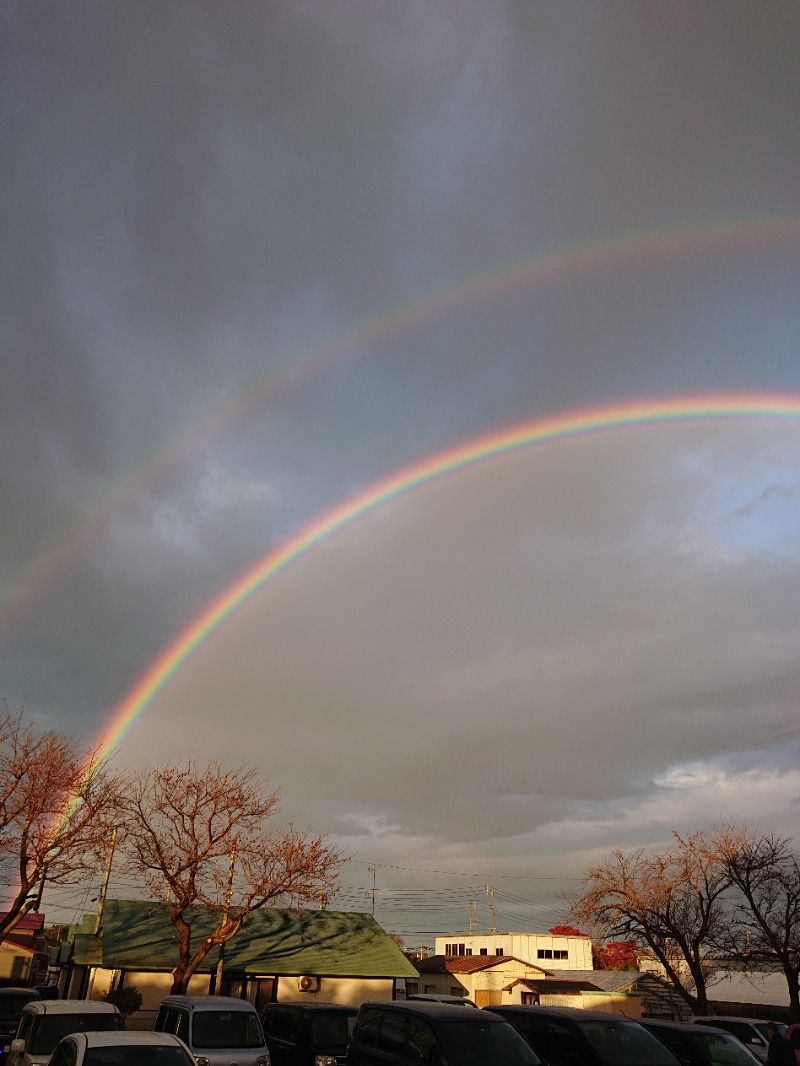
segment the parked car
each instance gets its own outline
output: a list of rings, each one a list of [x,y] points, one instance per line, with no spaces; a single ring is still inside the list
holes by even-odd
[[[462,996],[430,993],[414,993],[406,997],[408,1001],[429,1001],[477,1008],[475,1003],[466,996]]]
[[[426,1001],[387,1001],[365,1003],[360,1007],[347,1052],[346,1066],[441,1066],[514,1066],[540,1066],[542,1059],[510,1025],[495,1014],[482,1010],[465,1010],[462,1006]]]
[[[348,1044],[358,1011],[356,1007],[315,1001],[298,1003],[291,1002],[267,1004],[261,1016],[265,1039],[270,1054],[272,1066],[344,1066]]]
[[[692,1019],[693,1023],[721,1028],[732,1033],[752,1052],[761,1063],[767,1063],[769,1038],[767,1031],[769,1019],[748,1018],[733,1016],[697,1016]],[[783,1034],[786,1027],[781,1023],[775,1023]]]
[[[565,1007],[544,1007],[537,1005],[510,1005],[488,1008],[494,1013],[508,1021],[551,1066],[678,1066],[678,1060],[670,1050],[637,1021],[608,1012]]]
[[[642,1019],[641,1023],[670,1049],[685,1066],[759,1066],[760,1060],[756,1058],[738,1038],[726,1030],[703,1025],[657,1019]]]
[[[257,1011],[251,1003],[234,997],[208,996],[169,995],[162,1001],[154,1025],[154,1031],[174,1034],[184,1041],[197,1062],[203,1059],[203,1066],[229,1066],[234,1062],[239,1066],[270,1066],[270,1057]]]
[[[21,1013],[16,1034],[11,1042],[7,1066],[46,1066],[55,1047],[63,1037],[81,1031],[117,1031],[121,1029],[121,1014],[115,1005],[105,1002],[67,999],[63,1000],[34,1000],[25,1004]]]
[[[16,1032],[20,1016],[25,1003],[41,998],[37,990],[29,987],[2,987],[0,991],[0,1063],[8,1052],[10,1043]]]
[[[73,1034],[62,1039],[54,1050],[50,1060],[50,1066],[195,1066],[195,1062],[188,1049],[179,1038],[169,1034],[146,1032],[86,1032]]]

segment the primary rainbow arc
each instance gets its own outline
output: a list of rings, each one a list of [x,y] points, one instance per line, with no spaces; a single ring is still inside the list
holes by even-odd
[[[198,648],[256,590],[330,536],[389,501],[456,471],[540,444],[605,431],[674,422],[689,422],[715,419],[776,418],[800,422],[800,395],[780,394],[719,395],[682,397],[624,403],[569,412],[520,424],[462,443],[401,469],[362,492],[324,512],[249,567],[213,601],[159,654],[114,710],[98,742],[102,755],[109,755],[163,687]]]

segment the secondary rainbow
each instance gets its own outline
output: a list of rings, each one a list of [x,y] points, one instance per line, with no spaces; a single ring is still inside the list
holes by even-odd
[[[716,256],[750,248],[792,246],[800,239],[800,215],[685,222],[547,252],[515,262],[500,265],[487,272],[460,279],[455,285],[380,311],[334,339],[328,339],[301,354],[288,357],[283,364],[194,419],[103,494],[75,524],[56,533],[20,575],[0,595],[0,627],[10,623],[18,611],[32,603],[79,554],[117,508],[125,504],[169,466],[195,451],[203,440],[245,422],[267,404],[342,363],[368,355],[394,337],[416,330],[449,314],[514,293],[639,263],[653,264],[690,255],[706,254]]]
[[[666,423],[755,418],[772,418],[800,422],[800,395],[776,394],[716,395],[638,401],[578,410],[519,424],[461,443],[404,468],[323,513],[249,567],[210,604],[161,652],[113,711],[97,744],[104,756],[115,750],[129,729],[161,689],[198,648],[243,602],[262,586],[329,537],[384,504],[431,482],[472,466],[534,446],[600,432]]]

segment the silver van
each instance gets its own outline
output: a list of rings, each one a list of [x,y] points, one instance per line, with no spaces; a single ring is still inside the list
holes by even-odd
[[[712,1016],[696,1016],[691,1019],[694,1023],[723,1029],[731,1033],[745,1045],[751,1053],[763,1063],[767,1063],[768,1059],[769,1037],[767,1029],[770,1020],[756,1018],[733,1016]],[[783,1032],[785,1027],[784,1023],[776,1022],[779,1032]]]
[[[101,1001],[48,999],[50,1000],[33,1000],[23,1005],[15,1037],[11,1040],[8,1057],[8,1066],[46,1066],[55,1047],[63,1037],[77,1032],[88,1031],[116,1031],[121,1029],[121,1014],[115,1005]]]
[[[209,996],[169,995],[162,1001],[154,1025],[154,1031],[176,1034],[188,1046],[198,1066],[270,1066],[270,1057],[257,1011],[251,1003],[234,997]]]

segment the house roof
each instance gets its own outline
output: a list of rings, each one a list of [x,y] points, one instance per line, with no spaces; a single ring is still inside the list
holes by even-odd
[[[563,980],[590,982],[597,990],[609,992],[623,992],[630,991],[645,977],[649,978],[654,976],[637,971],[603,970],[558,970],[558,979]]]
[[[448,955],[434,955],[418,961],[416,965],[419,972],[459,973],[466,974],[477,972],[510,962],[516,963],[544,974],[550,972],[510,955],[466,955],[462,956]]]
[[[508,986],[509,988],[521,985],[536,993],[552,994],[579,993],[585,991],[600,991],[598,986],[588,981],[578,980],[565,980],[554,978],[545,978],[541,979],[521,979]]]
[[[301,913],[272,909],[259,909],[248,915],[240,932],[225,945],[225,967],[230,971],[269,975],[301,975],[396,978],[417,976],[417,971],[370,914],[312,909]],[[170,972],[179,961],[167,904],[141,901],[106,900],[101,937],[75,936],[75,962],[96,965],[92,943],[99,945],[102,964],[106,968],[117,969]],[[191,914],[194,943],[199,943],[215,926],[213,913],[197,911]],[[200,968],[200,972],[209,972],[216,968],[219,951],[215,948],[210,951]]]

